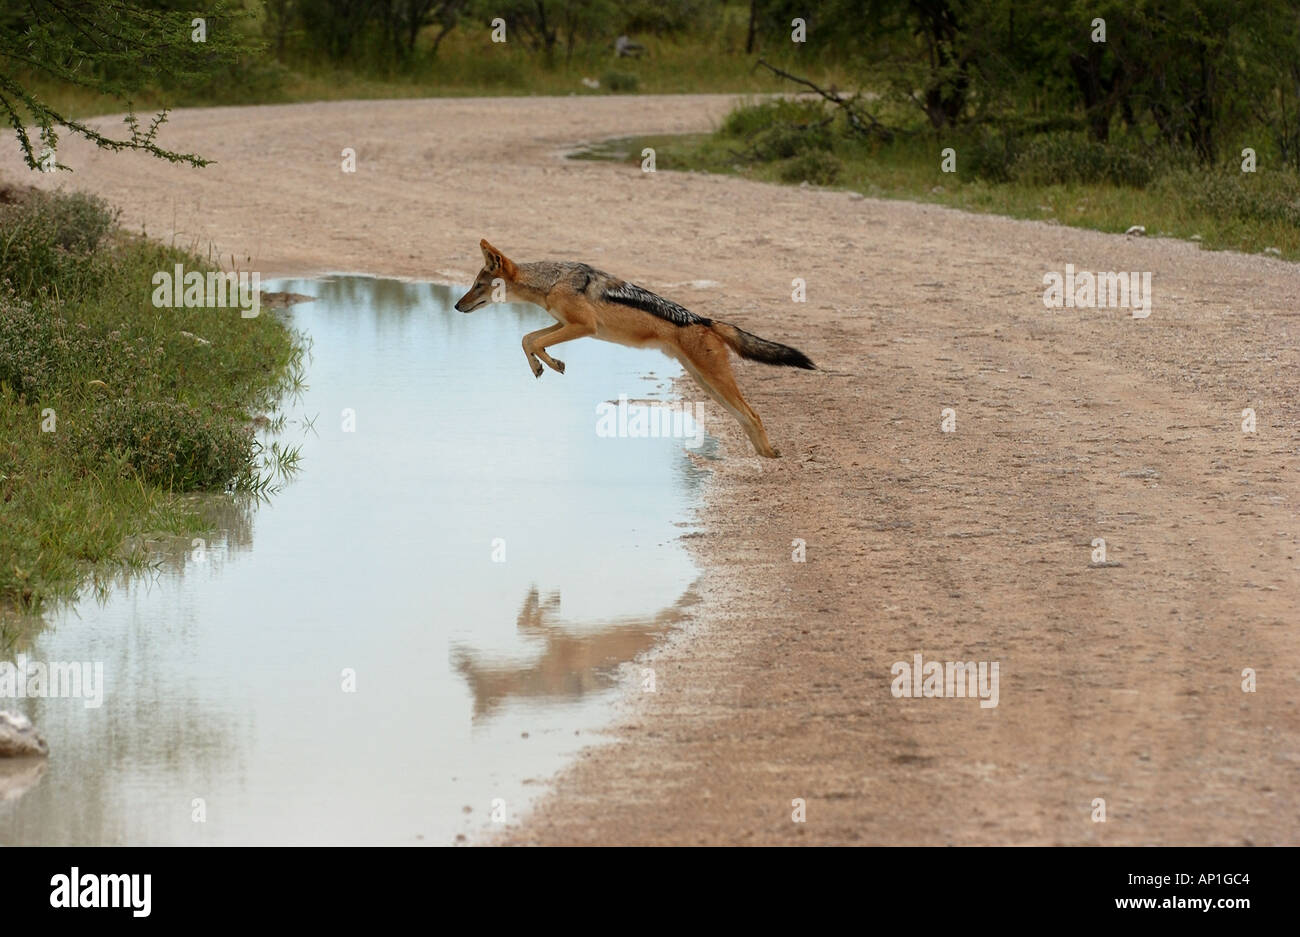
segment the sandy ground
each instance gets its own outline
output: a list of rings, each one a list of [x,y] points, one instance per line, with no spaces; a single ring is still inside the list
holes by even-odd
[[[821,191],[557,159],[567,146],[612,135],[706,129],[728,106],[724,97],[569,98],[338,103],[174,113],[162,141],[220,161],[202,172],[67,144],[60,158],[77,170],[59,181],[95,190],[122,206],[128,226],[212,250],[264,275],[339,270],[466,281],[477,267],[480,235],[520,259],[579,258],[668,293],[686,305],[804,349],[827,370],[815,373],[743,365],[739,380],[786,458],[761,462],[721,413],[709,428],[724,439],[699,533],[690,541],[705,572],[689,633],[656,652],[657,693],[628,695],[607,743],[587,750],[509,841],[525,843],[1295,843],[1300,840],[1300,522],[1300,269],[1273,259],[1204,252],[1191,243],[1121,237]],[[1069,263],[1084,271],[1152,271],[1155,308],[1145,321],[1120,310],[1044,309],[1042,276]],[[999,706],[982,709],[974,699],[894,698],[890,665],[925,660],[999,662]],[[10,146],[0,160],[6,178],[25,178]],[[342,148],[356,148],[357,173],[340,172]],[[791,303],[792,278],[806,278],[808,302]],[[1107,565],[1092,564],[1093,538],[1106,539]],[[956,410],[956,433],[941,433],[941,410]],[[1241,431],[1245,407],[1257,411],[1258,433]],[[1257,671],[1257,693],[1242,692],[1243,669]],[[806,563],[792,562],[793,539],[806,540]],[[794,799],[806,801],[806,823],[791,822]],[[1106,822],[1093,822],[1094,798],[1106,800]]]

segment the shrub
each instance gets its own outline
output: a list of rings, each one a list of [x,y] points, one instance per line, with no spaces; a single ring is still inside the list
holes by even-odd
[[[638,75],[616,71],[610,71],[603,74],[600,80],[602,87],[612,92],[633,92],[637,90],[639,83]]]
[[[146,481],[177,490],[221,488],[248,469],[253,443],[252,432],[236,420],[219,413],[205,413],[184,403],[121,398],[96,405],[68,436],[80,459],[97,460],[110,455],[131,466]]]
[[[789,176],[792,181],[814,181],[810,175],[823,179],[838,174],[839,164],[830,154],[835,144],[835,134],[820,103],[780,99],[736,108],[727,115],[720,128],[720,136],[747,141],[751,149],[751,158],[761,162],[792,161],[777,172],[783,179]]]
[[[5,284],[0,289],[0,382],[32,400],[37,399],[53,385],[55,371],[54,350],[54,325],[50,316],[36,310],[30,302],[18,296]]]
[[[9,280],[20,295],[33,297],[50,283],[60,283],[77,291],[98,280],[99,266],[107,262],[96,256],[97,250],[115,225],[117,216],[101,198],[81,193],[49,193],[33,190],[6,204],[0,204],[0,280]]]
[[[1013,167],[1021,150],[1021,140],[1012,134],[985,133],[964,144],[956,145],[958,173],[966,173],[997,184],[1011,181]]]
[[[778,169],[778,177],[785,182],[807,182],[818,185],[831,185],[838,179],[841,168],[840,160],[832,153],[822,151],[810,150],[799,154],[780,165]]]
[[[97,249],[117,223],[118,214],[100,197],[79,192],[65,193],[34,192],[29,204],[35,206],[51,229],[53,242],[59,247],[72,253],[82,255],[93,253]]]
[[[765,129],[754,138],[754,147],[760,159],[767,161],[786,159],[808,153],[828,153],[833,147],[834,141],[829,127],[818,124],[803,125],[781,122]]]
[[[719,130],[723,136],[741,139],[749,139],[774,125],[782,123],[800,125],[819,123],[826,118],[825,109],[820,102],[814,102],[786,99],[776,99],[752,105],[745,105],[732,110],[723,120]]]
[[[1141,188],[1149,184],[1156,174],[1153,159],[1114,143],[1101,143],[1073,133],[1051,133],[1034,137],[1026,142],[1023,150],[1016,158],[1011,170],[1012,179],[1034,185],[1111,183],[1116,185]]]
[[[473,73],[469,78],[481,84],[506,88],[523,88],[528,83],[523,70],[517,62],[500,56],[489,56],[472,59],[467,69]]]
[[[1292,172],[1271,172],[1243,173],[1235,170],[1223,171],[1179,170],[1168,175],[1163,182],[1199,210],[1223,221],[1281,222],[1300,228],[1300,179]]]
[[[71,324],[54,314],[48,303],[28,301],[8,290],[0,289],[0,380],[32,402],[39,401],[59,389],[65,389],[95,379],[111,382],[115,388],[128,388],[142,375],[154,369],[162,348],[150,347],[149,337],[142,335],[127,337],[124,326],[104,333],[103,328],[80,323]]]
[[[290,73],[289,68],[277,60],[250,56],[242,56],[218,71],[204,76],[201,81],[185,84],[171,83],[168,87],[178,105],[201,105],[217,99],[226,104],[254,104],[281,97]]]

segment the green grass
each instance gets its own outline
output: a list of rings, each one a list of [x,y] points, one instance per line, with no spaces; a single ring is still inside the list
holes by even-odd
[[[142,566],[146,537],[201,533],[206,502],[228,491],[262,492],[297,464],[297,453],[257,439],[250,424],[297,376],[304,348],[281,320],[264,309],[257,318],[242,318],[239,309],[156,308],[152,303],[152,275],[181,263],[188,269],[214,269],[198,256],[122,233],[100,201],[82,195],[27,193],[14,204],[0,204],[0,286],[0,620],[37,614],[48,602],[73,598],[84,584]]]

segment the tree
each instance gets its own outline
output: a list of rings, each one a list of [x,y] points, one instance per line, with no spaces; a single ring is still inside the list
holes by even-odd
[[[456,25],[469,0],[381,0],[379,15],[390,45],[399,57],[410,57],[414,52],[417,39],[422,29],[437,24],[439,30],[433,40],[432,50],[435,55],[443,39]]]
[[[60,127],[110,151],[139,150],[174,163],[202,166],[209,162],[196,155],[174,152],[156,144],[156,135],[168,112],[163,108],[143,129],[131,106],[132,95],[144,88],[206,80],[230,65],[247,46],[232,28],[235,19],[220,1],[204,17],[202,41],[192,13],[156,8],[138,0],[28,0],[19,6],[6,1],[0,14],[0,113],[14,128],[26,164],[35,170],[48,164],[37,151],[26,125],[29,120],[38,128],[38,140],[51,155],[57,148]],[[126,136],[109,136],[58,110],[32,88],[32,77],[43,76],[116,98],[127,104]]]
[[[360,44],[357,40],[364,38],[377,17],[382,0],[303,0],[298,5],[298,16],[314,47],[334,61],[348,59]]]
[[[298,11],[295,0],[265,0],[266,29],[269,35],[273,37],[277,57],[283,58],[290,29],[298,17]]]
[[[617,31],[622,19],[608,0],[479,0],[478,11],[481,16],[500,16],[506,20],[511,35],[521,37],[524,44],[533,51],[544,53],[549,60],[562,39],[570,56],[579,37],[590,38],[602,32]]]

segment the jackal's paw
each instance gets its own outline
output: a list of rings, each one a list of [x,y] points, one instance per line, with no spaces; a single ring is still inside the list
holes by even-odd
[[[530,366],[536,378],[541,378],[543,371],[543,367],[540,361],[533,360],[535,361],[530,361]]]
[[[563,374],[565,371],[565,366],[564,362],[558,359],[553,359],[554,369],[559,373]]]

